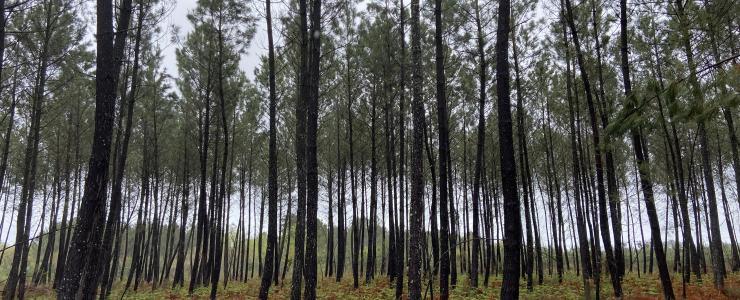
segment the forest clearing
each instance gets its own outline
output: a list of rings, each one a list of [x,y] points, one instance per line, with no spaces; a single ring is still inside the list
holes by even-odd
[[[740,99],[740,2],[729,0],[0,0],[0,296],[4,299],[445,299],[740,299],[740,153],[737,136]]]

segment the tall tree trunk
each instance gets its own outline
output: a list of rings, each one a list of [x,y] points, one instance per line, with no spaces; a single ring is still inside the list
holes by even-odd
[[[497,31],[495,48],[496,58],[496,75],[497,97],[498,127],[501,174],[504,203],[505,234],[504,239],[504,275],[500,295],[502,299],[515,299],[519,297],[519,273],[521,245],[521,228],[520,203],[518,197],[512,128],[510,96],[510,82],[508,53],[511,9],[509,0],[499,0]]]
[[[11,105],[9,111],[9,118],[8,125],[5,136],[5,140],[3,144],[2,160],[0,163],[0,189],[4,188],[6,169],[7,171],[7,165],[11,135],[15,120],[15,109],[16,105],[15,88],[16,77],[18,68],[14,71],[13,82],[14,89],[11,98]],[[4,69],[5,39],[6,31],[5,0],[0,0],[0,77],[1,79]],[[0,92],[2,92],[2,87],[0,87]]]
[[[78,221],[71,241],[70,250],[73,254],[68,256],[61,285],[57,297],[61,299],[72,299],[79,289],[82,272],[85,268],[84,257],[98,257],[100,253],[102,229],[105,218],[105,201],[107,190],[109,162],[111,144],[118,77],[123,59],[132,8],[132,0],[125,0],[121,3],[117,33],[113,29],[113,8],[112,1],[106,0],[97,0],[97,57],[95,127],[93,142]],[[99,269],[97,258],[87,262],[93,266],[87,269]],[[94,290],[90,293],[82,296],[89,297],[94,297]],[[89,281],[84,284],[89,286]]]
[[[587,228],[585,218],[585,208],[582,208],[580,175],[581,171],[579,161],[580,161],[577,144],[576,133],[575,105],[573,101],[571,67],[570,46],[568,42],[568,34],[566,11],[566,6],[564,0],[561,0],[561,4],[560,17],[562,26],[566,65],[566,98],[568,105],[569,117],[570,141],[573,170],[573,192],[576,215],[576,220],[578,231],[578,239],[580,258],[580,265],[582,269],[582,273],[584,288],[584,292],[587,298],[591,297],[591,292],[590,285],[592,277],[591,254],[588,247],[588,239]]]
[[[683,250],[683,255],[685,263],[683,271],[683,280],[688,283],[690,280],[690,271],[694,271],[698,280],[701,280],[701,274],[699,270],[699,259],[691,231],[690,217],[688,209],[688,197],[686,189],[682,152],[680,144],[680,139],[676,129],[675,122],[671,119],[668,121],[671,127],[671,132],[669,133],[663,111],[662,98],[658,95],[657,99],[659,107],[661,125],[668,142],[668,148],[671,155],[671,162],[674,179],[674,185],[677,190],[681,215],[681,221],[684,245]],[[655,33],[653,36],[653,54],[655,57],[655,70],[661,90],[665,90],[661,66],[662,62],[658,47],[658,39]]]
[[[722,156],[722,149],[719,142],[719,135],[718,138],[718,146],[717,144],[718,152],[717,158],[718,160],[718,174],[721,193],[721,199],[723,203],[724,216],[727,229],[730,240],[731,261],[730,266],[733,272],[740,270],[740,256],[733,226],[733,222],[731,216],[730,209],[725,190],[724,174]]]
[[[409,299],[421,299],[421,270],[422,248],[424,237],[423,229],[424,205],[423,199],[424,189],[423,154],[422,149],[424,120],[425,116],[423,104],[422,93],[421,44],[419,0],[411,0],[411,46],[412,80],[412,112],[413,124],[411,166],[411,185],[409,219],[410,238],[409,243],[409,260],[408,273]]]
[[[725,267],[716,197],[714,185],[714,179],[711,168],[711,161],[705,122],[704,119],[697,120],[698,126],[698,135],[700,147],[702,164],[709,209],[709,219],[711,223],[709,230],[711,234],[710,243],[710,247],[713,257],[712,261],[714,266],[714,286],[719,289],[724,289]],[[682,41],[682,45],[685,51],[689,74],[688,81],[696,107],[702,107],[704,104],[704,95],[701,89],[697,76],[697,68],[694,58],[691,43],[692,38],[689,21],[685,11],[685,6],[689,3],[682,0],[676,0],[676,16],[678,19]]]
[[[487,64],[485,56],[485,43],[483,35],[480,13],[480,3],[476,0],[475,5],[475,19],[477,31],[477,44],[479,71],[478,125],[477,130],[477,150],[474,174],[474,179],[472,196],[473,216],[472,224],[473,228],[472,258],[470,272],[470,277],[471,287],[478,287],[478,258],[480,246],[479,217],[479,212],[481,189],[482,166],[484,162],[485,128],[485,114],[484,114],[486,95],[486,80]]]
[[[123,177],[126,163],[133,120],[134,103],[137,96],[137,91],[139,75],[139,59],[143,22],[145,15],[145,9],[141,3],[138,10],[138,18],[135,38],[134,55],[134,59],[132,71],[131,90],[127,97],[122,97],[122,102],[128,100],[126,104],[121,106],[121,110],[126,106],[126,120],[124,132],[123,131],[122,136],[119,128],[114,150],[114,176],[112,184],[111,199],[111,203],[103,237],[102,250],[102,267],[108,270],[112,253],[112,246],[113,240],[121,212],[122,188]],[[94,289],[97,285],[97,277],[100,267],[95,270],[90,270],[93,276],[88,279],[90,288]],[[103,271],[104,273],[102,285],[106,286],[108,280],[107,276],[110,271]],[[124,139],[120,142],[121,137]]]
[[[546,172],[549,189],[551,221],[553,236],[556,264],[556,269],[558,276],[558,282],[562,284],[562,279],[564,271],[563,258],[563,254],[565,246],[564,237],[564,228],[562,211],[561,194],[560,187],[554,154],[553,137],[552,139],[553,131],[550,124],[552,124],[550,107],[550,103],[548,100],[545,105],[547,128],[545,137],[548,146],[547,153],[547,172]],[[567,261],[567,252],[564,259]],[[554,183],[554,192],[552,187]],[[556,204],[553,200],[557,200]]]
[[[316,299],[317,271],[317,236],[318,184],[317,147],[319,98],[321,43],[321,0],[313,0],[310,14],[311,34],[310,49],[308,54],[310,81],[306,114],[306,187],[307,191],[306,200],[306,253],[304,267],[305,288],[304,299]]]
[[[217,73],[218,79],[218,88],[220,112],[221,117],[220,121],[223,133],[224,141],[223,155],[221,166],[221,173],[219,185],[218,197],[215,202],[215,207],[216,221],[214,225],[215,238],[215,248],[213,254],[213,261],[211,277],[211,291],[210,295],[211,299],[215,299],[217,295],[217,289],[220,276],[224,243],[224,238],[223,234],[224,228],[224,214],[223,210],[227,195],[226,193],[227,170],[229,155],[229,139],[228,124],[224,91],[224,76],[223,72],[224,64],[224,50],[223,21],[219,14],[217,31],[218,45],[218,55],[217,59],[218,65]],[[223,6],[219,5],[218,10],[224,10]]]
[[[603,243],[606,255],[607,263],[612,281],[615,297],[622,297],[621,280],[616,261],[614,257],[611,241],[607,212],[607,208],[602,165],[601,145],[599,131],[597,124],[595,104],[592,95],[590,83],[588,74],[586,70],[584,59],[574,19],[574,14],[570,0],[565,0],[569,26],[572,36],[578,65],[580,70],[581,78],[583,82],[590,121],[594,148],[594,155],[596,175],[596,183],[598,195],[598,210],[600,230]]]
[[[182,189],[181,216],[181,222],[179,230],[179,239],[177,249],[177,258],[173,282],[173,288],[177,286],[183,287],[184,283],[184,275],[186,244],[186,238],[187,218],[189,207],[189,194],[190,182],[188,149],[186,132],[184,132],[183,137],[184,144],[183,167],[184,167],[182,181]],[[195,228],[191,228],[191,230],[195,230]],[[247,257],[248,255],[248,249],[247,251]]]
[[[395,277],[395,240],[396,236],[395,229],[395,224],[393,211],[394,203],[394,189],[393,185],[394,177],[393,178],[394,166],[392,161],[393,145],[393,134],[391,128],[392,116],[390,111],[391,109],[391,99],[386,99],[384,110],[384,123],[386,146],[385,161],[386,159],[386,179],[388,194],[387,193],[388,203],[388,230],[389,234],[388,253],[388,266],[387,273],[391,282]]]
[[[368,238],[368,251],[366,271],[366,283],[368,283],[374,278],[375,272],[377,229],[378,225],[377,220],[377,169],[376,146],[376,120],[377,116],[376,109],[376,97],[374,94],[371,99],[371,123],[370,127],[371,143],[371,155],[370,194],[370,204],[369,217],[370,215]]]
[[[347,41],[345,48],[346,87],[347,105],[347,122],[349,145],[350,184],[352,208],[352,221],[351,225],[352,235],[352,246],[351,261],[353,286],[356,290],[359,286],[359,269],[360,231],[359,224],[360,222],[358,212],[356,180],[354,150],[353,127],[353,117],[352,104],[353,104],[351,67],[350,52],[352,49],[350,33],[351,29],[348,29],[348,33],[346,37]],[[353,21],[349,7],[346,8],[347,18],[347,26],[351,27]]]
[[[605,139],[604,154],[607,188],[608,206],[611,217],[612,232],[614,237],[614,259],[619,280],[624,276],[624,265],[623,248],[621,242],[621,238],[622,234],[619,207],[619,194],[617,186],[613,154],[613,147],[608,139]],[[611,104],[606,98],[604,87],[604,83],[602,61],[602,46],[599,32],[600,28],[599,18],[601,13],[597,14],[595,0],[591,0],[592,21],[595,46],[597,57],[597,67],[598,91],[596,101],[599,106],[599,113],[602,124],[602,128],[606,131],[609,121],[608,117],[611,110]]]
[[[451,197],[448,194],[449,185],[448,184],[448,165],[450,152],[449,147],[448,115],[445,72],[443,43],[442,0],[435,0],[435,59],[436,81],[436,96],[438,128],[439,158],[439,178],[440,240],[440,299],[445,300],[449,298],[449,287],[450,265],[455,260],[451,260],[451,249],[455,246],[453,240],[450,236],[450,217],[448,211],[448,201]]]
[[[300,0],[299,3],[299,62],[300,66],[298,80],[298,87],[295,110],[296,120],[296,138],[295,143],[296,161],[297,183],[297,203],[295,237],[295,244],[293,270],[291,288],[291,299],[295,300],[300,299],[303,275],[304,255],[305,224],[306,190],[306,172],[305,168],[306,142],[306,105],[310,96],[307,89],[309,87],[308,60],[307,13],[307,7],[306,0]]]
[[[336,193],[332,191],[333,177],[330,170],[328,173],[327,183],[328,201],[328,226],[327,249],[325,271],[325,277],[330,277],[333,275],[333,271],[334,245],[334,237],[333,206],[334,206],[332,197]]]
[[[276,105],[275,62],[275,58],[273,40],[271,8],[270,1],[266,1],[265,6],[268,40],[269,98],[269,130],[268,179],[268,222],[267,245],[265,256],[265,260],[260,287],[259,298],[264,300],[267,299],[271,282],[274,265],[274,259],[277,243],[277,182],[277,135]]]
[[[345,264],[346,250],[346,224],[345,220],[346,194],[346,163],[343,157],[340,163],[341,168],[339,174],[339,179],[340,183],[338,187],[339,194],[338,205],[337,209],[338,213],[337,232],[338,230],[337,245],[337,258],[336,281],[340,282],[343,276]]]
[[[399,25],[399,36],[401,44],[400,73],[400,82],[399,91],[400,97],[399,106],[398,123],[399,139],[398,172],[399,182],[398,187],[397,218],[398,222],[396,224],[398,228],[396,241],[395,254],[400,261],[395,263],[396,269],[396,284],[395,297],[400,299],[403,289],[403,280],[406,260],[404,255],[406,234],[404,227],[404,220],[405,194],[404,190],[405,184],[404,178],[405,174],[405,161],[406,149],[405,138],[406,124],[405,101],[406,89],[405,84],[406,76],[405,72],[406,64],[405,20],[405,11],[404,0],[399,0],[399,7],[400,20]]]
[[[652,182],[649,171],[650,165],[646,153],[648,153],[647,146],[642,143],[643,139],[639,128],[631,128],[631,133],[632,141],[637,161],[639,174],[645,200],[646,207],[651,228],[651,235],[658,262],[660,277],[663,288],[664,297],[667,299],[673,299],[675,298],[668,268],[666,261],[665,254],[660,234],[660,226],[653,197]],[[626,0],[620,0],[620,42],[621,68],[624,85],[625,95],[628,99],[627,104],[628,109],[634,110],[635,96],[632,94],[631,85],[629,58],[627,23],[627,4]]]
[[[512,36],[512,49],[514,61],[515,83],[517,100],[516,109],[518,153],[521,184],[524,202],[525,218],[526,242],[526,247],[524,257],[524,262],[527,286],[528,291],[532,292],[533,286],[534,245],[533,234],[533,229],[536,225],[533,226],[533,214],[534,212],[530,203],[534,199],[530,194],[529,174],[527,160],[527,147],[524,124],[524,113],[521,81],[519,73],[518,55],[518,51],[515,32]]]
[[[42,103],[46,91],[45,87],[47,79],[47,70],[49,66],[49,45],[54,25],[52,19],[52,3],[45,3],[45,25],[44,36],[40,46],[31,100],[31,106],[29,126],[24,155],[21,191],[21,197],[17,208],[15,249],[5,288],[4,299],[13,299],[17,295],[18,299],[23,299],[25,294],[25,284],[30,243],[30,230],[36,181],[37,163],[40,139],[40,131],[42,112]],[[10,140],[9,134],[6,140]]]
[[[212,65],[208,60],[206,84],[204,94],[204,116],[199,114],[199,141],[200,185],[198,194],[197,213],[197,228],[193,229],[196,231],[196,241],[194,251],[195,256],[193,261],[190,281],[188,290],[188,294],[192,294],[196,285],[200,284],[201,270],[205,268],[206,255],[204,255],[208,239],[207,224],[207,171],[208,150],[210,134],[211,82],[211,71]]]
[[[431,137],[429,133],[429,123],[425,121],[425,132],[424,130],[425,148],[427,157],[430,168],[431,189],[432,191],[430,210],[430,219],[432,250],[433,275],[437,275],[439,271],[440,260],[439,256],[440,254],[439,235],[440,233],[438,228],[437,217],[438,216],[437,209],[437,203],[438,199],[437,194],[437,184],[436,165],[431,146]]]

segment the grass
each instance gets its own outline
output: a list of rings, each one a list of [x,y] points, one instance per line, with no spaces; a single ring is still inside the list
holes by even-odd
[[[393,299],[394,289],[387,277],[378,278],[368,284],[361,284],[365,281],[361,278],[360,288],[353,289],[351,273],[340,282],[336,282],[334,278],[320,278],[317,289],[318,299]],[[525,280],[520,281],[520,299],[582,299],[584,291],[581,279],[573,273],[569,273],[564,276],[562,283],[558,283],[557,278],[546,276],[543,285],[537,285],[535,275],[535,285],[532,291],[527,291]],[[687,299],[740,299],[740,274],[735,273],[728,276],[725,291],[720,291],[714,288],[710,277],[706,277],[703,282],[692,282],[686,286]],[[170,284],[154,289],[149,284],[142,284],[137,291],[128,290],[123,299],[208,299],[211,287],[200,287],[189,297],[187,293],[187,288],[169,289]],[[657,273],[644,275],[638,278],[635,273],[630,273],[623,280],[624,299],[662,299],[662,290]],[[498,299],[501,285],[501,277],[492,277],[487,287],[470,288],[466,277],[459,278],[457,287],[450,294],[450,299]],[[259,291],[259,278],[253,278],[245,282],[230,281],[226,288],[220,283],[218,294],[220,299],[256,299]],[[26,296],[30,299],[54,299],[55,293],[51,288],[46,286],[28,288]],[[270,299],[289,299],[290,282],[286,281],[277,286],[273,286],[270,291]],[[606,298],[612,298],[612,290],[607,277],[603,277],[601,283],[602,287],[601,295]],[[677,297],[681,298],[683,289],[679,274],[675,274],[673,278],[674,291]],[[110,299],[121,299],[122,286],[115,286]],[[431,299],[430,291],[426,289],[426,299]],[[438,291],[435,287],[434,294],[438,298]],[[424,281],[425,289],[428,281]],[[402,297],[406,300],[406,294]]]

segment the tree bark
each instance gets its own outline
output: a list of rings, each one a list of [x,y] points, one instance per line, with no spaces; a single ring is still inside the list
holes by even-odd
[[[296,138],[295,142],[297,182],[297,203],[295,237],[295,244],[293,270],[291,286],[291,299],[295,300],[300,299],[303,275],[304,257],[305,224],[306,220],[306,171],[305,167],[306,143],[306,106],[309,101],[308,84],[308,62],[307,11],[307,7],[306,0],[299,0],[299,64],[298,89],[296,99],[296,106],[295,110],[296,120]]]
[[[275,59],[272,28],[271,6],[270,1],[265,1],[265,9],[268,38],[269,105],[269,130],[268,179],[268,223],[267,244],[260,288],[259,299],[267,300],[272,277],[277,243],[277,182],[277,130],[276,107],[275,64]]]
[[[113,29],[113,8],[112,1],[104,0],[97,0],[97,57],[95,125],[92,148],[78,220],[71,243],[62,281],[57,297],[61,299],[73,299],[79,287],[82,273],[85,267],[84,257],[98,257],[103,224],[105,217],[105,202],[109,172],[108,172],[116,96],[116,88],[121,65],[124,57],[124,52],[132,8],[132,0],[126,0],[121,3],[117,33]],[[86,263],[97,265],[98,261],[94,259]],[[95,296],[93,292],[82,296],[91,298]]]
[[[316,299],[317,271],[317,246],[318,176],[317,153],[318,118],[320,73],[321,41],[321,0],[313,0],[310,17],[311,27],[311,40],[309,54],[310,89],[306,113],[306,181],[307,185],[306,212],[306,255],[303,269],[305,281],[304,299]]]
[[[485,128],[485,116],[484,112],[486,97],[486,80],[487,64],[485,56],[485,44],[481,22],[479,1],[475,1],[475,19],[477,31],[477,48],[479,64],[479,88],[477,142],[477,150],[474,174],[474,179],[472,196],[473,218],[473,229],[472,258],[470,272],[470,277],[471,287],[478,287],[478,258],[480,246],[479,217],[479,212],[481,189],[482,166],[484,162]]]
[[[516,166],[514,156],[510,95],[510,82],[508,53],[511,9],[509,0],[499,0],[496,42],[495,46],[498,124],[500,163],[504,204],[505,233],[504,238],[504,275],[500,295],[502,299],[515,299],[519,297],[519,272],[521,244],[521,230],[520,203],[518,197],[516,178]]]
[[[612,247],[608,220],[606,199],[602,165],[601,145],[599,131],[597,123],[595,107],[588,74],[586,70],[582,51],[574,19],[574,14],[570,0],[565,0],[568,22],[572,36],[574,45],[576,52],[576,57],[584,87],[590,120],[594,150],[594,155],[596,175],[596,183],[598,195],[598,210],[600,230],[605,251],[607,263],[612,281],[615,297],[622,297],[621,280]]]
[[[423,197],[424,191],[423,154],[422,149],[424,120],[425,116],[423,104],[422,93],[421,44],[420,21],[420,13],[419,0],[411,0],[411,46],[412,80],[412,104],[413,128],[411,162],[411,186],[409,230],[410,230],[408,275],[409,299],[421,300],[421,270],[422,248],[424,238],[423,229],[424,206]]]
[[[590,283],[592,275],[591,256],[588,246],[588,237],[584,208],[582,207],[581,194],[580,173],[581,173],[579,161],[580,161],[577,144],[575,118],[575,107],[573,99],[572,86],[570,50],[570,46],[568,42],[568,34],[566,11],[564,0],[561,0],[561,4],[560,17],[562,25],[563,36],[566,65],[566,99],[568,104],[569,118],[570,144],[573,169],[573,193],[575,206],[577,227],[580,258],[580,263],[586,297],[590,297]]]
[[[652,182],[649,171],[649,161],[644,153],[648,153],[647,146],[642,144],[643,137],[641,135],[639,128],[631,128],[631,133],[632,141],[637,161],[639,174],[645,200],[646,207],[651,228],[651,235],[658,262],[660,277],[663,288],[663,294],[666,299],[675,299],[674,295],[668,267],[666,262],[664,249],[661,241],[660,228],[653,197]],[[634,110],[634,106],[635,96],[632,94],[630,73],[627,24],[627,0],[620,0],[620,42],[621,68],[624,85],[625,95],[627,98],[627,108]]]
[[[398,124],[399,139],[398,172],[399,184],[398,184],[397,221],[396,225],[398,229],[396,238],[395,255],[400,261],[396,261],[396,282],[395,297],[400,299],[403,289],[403,280],[406,260],[404,255],[406,234],[404,227],[404,209],[405,203],[404,199],[406,199],[404,191],[405,183],[404,179],[405,173],[405,155],[406,146],[404,137],[406,129],[405,97],[406,91],[405,83],[406,77],[405,71],[406,63],[405,21],[405,8],[403,0],[399,0],[399,7],[400,20],[399,25],[399,36],[401,44],[400,73],[400,84],[399,89],[400,99],[399,103]]]
[[[714,187],[714,179],[711,168],[711,161],[705,121],[701,115],[697,121],[698,125],[698,134],[702,164],[709,209],[709,219],[711,224],[709,229],[710,237],[710,247],[713,259],[712,260],[714,267],[714,286],[720,290],[724,288],[725,267],[720,228],[715,188]],[[686,1],[676,0],[676,16],[678,19],[682,41],[682,45],[684,49],[688,66],[689,73],[688,80],[696,108],[704,106],[704,95],[701,89],[697,76],[697,69],[693,54],[691,43],[692,38],[685,10]]]
[[[442,0],[435,0],[435,59],[436,81],[436,94],[439,153],[439,179],[440,241],[440,299],[445,300],[449,298],[449,282],[451,259],[451,249],[456,246],[451,242],[448,206],[448,187],[448,164],[450,152],[449,147],[448,115],[445,72],[444,65],[444,52],[442,42],[443,25],[441,13],[442,9]]]

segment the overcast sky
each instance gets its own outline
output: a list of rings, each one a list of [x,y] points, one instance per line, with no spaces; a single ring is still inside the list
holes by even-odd
[[[193,29],[192,25],[187,18],[187,14],[196,7],[197,0],[172,0],[173,7],[160,25],[162,32],[158,41],[163,53],[163,67],[170,76],[178,78],[175,51],[180,45],[172,42],[172,25],[179,28],[178,36],[180,41],[184,41],[185,36]],[[254,78],[254,70],[259,62],[259,57],[267,53],[267,38],[264,23],[264,18],[262,14],[263,7],[256,7],[264,3],[261,1],[252,1],[247,5],[251,6],[252,13],[257,19],[255,38],[250,43],[247,53],[241,56],[240,66],[250,80]],[[273,23],[277,20],[274,14]],[[280,41],[276,40],[276,44]]]

